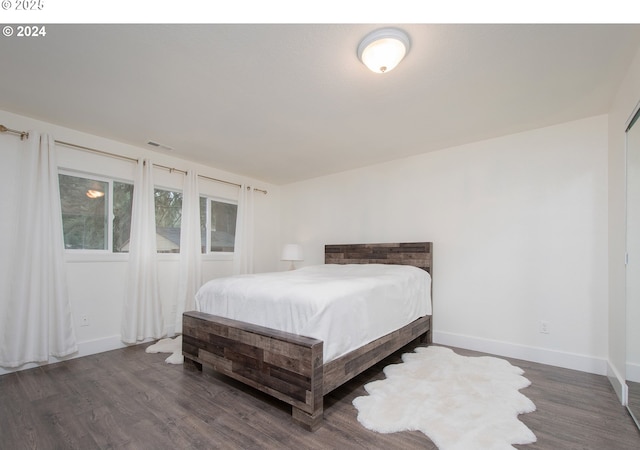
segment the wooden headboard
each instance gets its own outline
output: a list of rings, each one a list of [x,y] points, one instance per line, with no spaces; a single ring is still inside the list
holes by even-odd
[[[393,264],[410,265],[418,267],[432,274],[432,242],[418,242],[416,243],[389,243],[367,244],[351,244],[325,245],[325,264],[370,264],[374,263],[383,264]]]

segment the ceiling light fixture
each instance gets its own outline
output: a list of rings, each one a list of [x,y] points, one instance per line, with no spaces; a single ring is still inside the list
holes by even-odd
[[[366,36],[359,45],[357,51],[359,59],[371,70],[376,73],[385,73],[390,71],[398,65],[409,51],[410,47],[410,41],[408,36],[404,31],[393,28],[384,28],[373,31]]]

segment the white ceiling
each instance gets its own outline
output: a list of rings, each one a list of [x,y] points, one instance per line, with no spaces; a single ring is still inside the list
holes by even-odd
[[[605,113],[628,66],[640,44],[640,25],[400,25],[410,36],[413,46],[404,61],[393,71],[383,75],[371,73],[356,57],[357,45],[367,33],[381,26],[360,24],[284,25],[48,25],[45,38],[0,38],[0,109],[143,147],[150,139],[174,148],[173,155],[279,185],[398,158]]]

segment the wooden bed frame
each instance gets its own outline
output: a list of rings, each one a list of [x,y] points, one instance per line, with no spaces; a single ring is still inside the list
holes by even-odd
[[[183,313],[183,350],[185,369],[200,370],[205,366],[273,396],[291,405],[293,420],[311,432],[321,426],[323,418],[323,396],[417,338],[421,342],[431,343],[431,316],[422,317],[403,327],[330,362],[323,364],[323,341],[195,311]],[[419,267],[432,274],[432,242],[413,243],[325,245],[325,263],[341,264],[364,263],[404,264]]]

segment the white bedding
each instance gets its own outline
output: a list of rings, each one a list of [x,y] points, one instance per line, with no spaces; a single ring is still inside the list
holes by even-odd
[[[196,307],[198,311],[314,338],[324,341],[324,362],[330,361],[403,326],[420,317],[431,314],[430,277],[426,271],[412,266],[375,264],[352,264],[346,265],[326,264],[306,267],[292,271],[244,275],[214,279],[203,285],[196,295]]]

